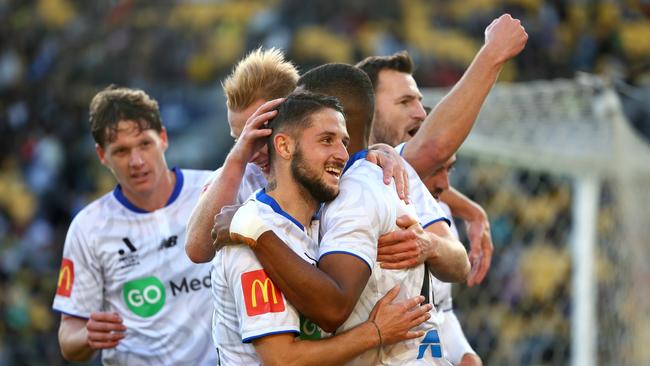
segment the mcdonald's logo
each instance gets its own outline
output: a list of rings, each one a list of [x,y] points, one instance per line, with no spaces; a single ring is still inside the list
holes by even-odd
[[[283,296],[281,292],[274,284],[263,269],[244,273],[241,275],[242,288],[248,317],[274,312],[284,312],[285,306]]]
[[[74,263],[69,259],[63,257],[58,280],[56,294],[61,296],[70,297],[74,281]]]

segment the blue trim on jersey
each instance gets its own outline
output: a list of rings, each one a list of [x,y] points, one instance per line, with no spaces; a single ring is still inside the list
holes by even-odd
[[[176,167],[173,167],[172,170],[175,173],[176,177],[176,183],[173,191],[165,206],[169,206],[170,205],[177,199],[181,192],[184,182],[184,177],[181,171],[181,170]]]
[[[367,148],[356,153],[351,156],[350,157],[345,166],[342,174],[346,174],[345,173],[356,161],[361,159],[365,159],[368,153],[368,152]]]
[[[319,263],[322,259],[322,258],[328,255],[333,254],[344,254],[353,256],[358,258],[364,262],[369,268],[372,273],[372,267],[370,263],[368,262],[363,258],[361,256],[354,253],[349,252],[345,251],[330,251],[332,252],[328,252],[319,257]]]
[[[445,221],[451,228],[451,221],[445,217],[441,217],[441,218],[436,219],[429,222],[421,226],[424,228],[426,228],[431,225],[435,223],[441,221]]]
[[[87,320],[90,318],[82,316],[75,314],[69,313],[65,311],[57,309],[58,308],[52,308],[53,311],[62,314],[77,318]]]
[[[113,191],[114,197],[124,206],[128,209],[134,212],[139,213],[147,213],[151,212],[138,207],[128,200],[128,199],[123,193],[121,185],[117,184]],[[184,178],[181,170],[175,167],[171,169],[175,174],[176,178],[176,182],[173,190],[171,195],[165,205],[165,207],[171,205],[179,196],[183,186]]]
[[[398,145],[397,144],[396,148],[400,156],[403,156],[403,151],[406,144],[407,143],[402,143]]]
[[[300,228],[300,230],[305,231],[304,226],[297,220],[289,214],[282,209],[275,199],[270,196],[266,194],[265,187],[256,193],[256,199],[259,201],[268,205],[277,213],[287,218],[288,219]]]
[[[242,343],[251,343],[253,340],[261,338],[272,335],[288,333],[293,333],[297,335],[301,334],[297,331],[293,330],[284,330],[282,331],[277,331],[263,334],[249,337],[242,340]]]
[[[453,307],[449,307],[451,308],[443,309],[441,310],[444,312],[449,312],[454,310]]]

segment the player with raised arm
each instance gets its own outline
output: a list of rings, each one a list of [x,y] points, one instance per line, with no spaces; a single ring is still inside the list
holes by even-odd
[[[427,319],[432,305],[416,306],[424,298],[417,296],[397,304],[389,304],[397,295],[399,289],[394,289],[383,299],[379,300],[372,313],[358,326],[328,339],[318,340],[320,332],[304,321],[275,284],[270,280],[250,249],[244,246],[229,246],[218,252],[213,262],[212,278],[215,306],[213,336],[223,364],[323,364],[339,365],[364,352],[383,345],[421,336],[422,331],[408,331]],[[338,193],[339,179],[348,157],[345,147],[349,142],[342,110],[334,98],[302,93],[290,95],[279,107],[275,119],[270,123],[273,133],[269,139],[270,173],[268,185],[253,196],[239,210],[232,223],[233,227],[249,227],[252,222],[258,222],[256,226],[269,227],[308,265],[314,265],[317,253],[318,221],[311,221],[321,203],[333,199]]]
[[[111,172],[118,183],[114,190],[91,203],[77,214],[69,228],[64,246],[62,263],[53,308],[60,313],[59,342],[63,358],[72,361],[87,361],[101,349],[103,364],[136,365],[215,365],[219,360],[210,340],[209,312],[203,308],[210,300],[209,265],[195,265],[184,255],[185,223],[198,199],[204,182],[211,172],[168,168],[164,154],[168,146],[168,137],[160,117],[158,103],[141,90],[110,87],[96,94],[90,105],[90,124],[99,159]]]
[[[374,87],[376,99],[370,143],[384,143],[394,146],[406,142],[401,149],[403,156],[415,169],[420,177],[428,177],[442,166],[458,148],[467,136],[485,99],[496,80],[505,62],[520,53],[527,41],[527,35],[519,20],[513,18],[508,14],[504,14],[489,25],[485,31],[485,42],[461,79],[447,95],[427,115],[421,103],[422,96],[412,75],[414,68],[413,62],[406,51],[389,56],[375,56],[364,59],[356,65],[367,73]],[[493,248],[489,231],[489,224],[484,209],[452,188],[443,193],[443,201],[447,202],[455,214],[466,220],[470,234],[472,272],[468,279],[468,285],[472,286],[481,282],[489,269]],[[392,263],[385,263],[391,269]]]

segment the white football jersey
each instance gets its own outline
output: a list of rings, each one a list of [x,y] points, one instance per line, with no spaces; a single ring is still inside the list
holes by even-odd
[[[185,253],[186,223],[200,195],[203,183],[210,172],[174,169],[176,176],[176,185],[166,206],[153,212],[146,212],[130,203],[123,194],[119,185],[114,190],[88,205],[75,217],[68,231],[63,252],[63,257],[53,309],[64,314],[87,319],[93,311],[117,312],[123,319],[127,329],[126,336],[115,349],[102,350],[102,363],[107,364],[134,365],[215,365],[218,361],[217,354],[209,339],[210,331],[210,312],[205,309],[210,300],[210,264],[197,265],[191,262]]]
[[[242,204],[256,191],[266,186],[267,181],[263,173],[259,167],[252,163],[248,163],[243,176],[236,199],[236,204]],[[203,191],[207,190],[208,186],[219,178],[224,167],[220,167],[212,173],[206,181],[205,180]]]
[[[358,257],[366,263],[372,272],[367,284],[350,316],[337,331],[345,331],[367,320],[371,310],[379,299],[398,283],[402,286],[397,299],[400,300],[420,295],[425,277],[424,265],[404,270],[383,270],[376,261],[378,239],[381,235],[397,229],[396,218],[405,213],[413,214],[419,210],[407,206],[398,197],[393,184],[387,186],[383,182],[381,169],[364,159],[362,155],[355,155],[351,160],[349,168],[342,177],[340,194],[336,199],[324,206],[321,218],[321,226],[322,238],[320,243],[319,258],[335,253],[344,253]],[[407,365],[425,364],[448,365],[447,361],[442,358],[442,351],[435,318],[421,325],[419,329],[425,330],[425,336],[415,339],[384,347],[378,352],[374,350],[367,351],[350,363],[356,365],[372,365],[376,364]],[[438,212],[426,212],[427,217],[418,219],[426,223],[446,219],[435,201],[427,203],[436,208]],[[412,192],[421,190],[424,185],[419,179],[411,188]]]
[[[312,322],[303,320],[268,276],[250,248],[243,245],[225,247],[218,252],[213,261],[212,288],[214,305],[213,328],[213,339],[218,350],[222,365],[252,365],[261,363],[250,341],[269,335],[281,333],[293,333],[307,339],[320,339],[321,332]],[[318,220],[312,221],[311,227],[306,229],[296,220],[283,210],[273,198],[266,194],[264,190],[260,190],[244,204],[255,205],[258,216],[297,254],[304,260],[316,266],[318,227]]]

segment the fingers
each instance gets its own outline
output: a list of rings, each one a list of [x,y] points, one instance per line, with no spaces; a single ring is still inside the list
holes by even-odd
[[[117,313],[101,312],[96,312],[91,314],[90,318],[86,324],[88,344],[94,349],[99,349],[114,348],[125,336],[126,327],[122,323],[122,319]]]
[[[424,331],[408,331],[405,335],[404,339],[412,339],[422,337],[426,334],[425,333]]]
[[[416,250],[410,250],[408,251],[399,251],[395,253],[391,254],[382,254],[378,253],[377,258],[378,261],[384,263],[394,263],[409,260],[414,260],[417,262],[420,253]],[[386,249],[392,249],[390,248],[383,248]]]
[[[399,197],[402,198],[407,204],[411,202],[410,201],[409,197],[410,193],[409,178],[408,173],[405,168],[404,170],[403,168],[403,193],[404,197]]]
[[[378,243],[378,248],[389,246],[416,239],[417,235],[411,230],[405,229],[397,230],[383,235],[379,238]],[[383,253],[390,254],[402,249],[398,248],[392,251]]]
[[[230,237],[231,239],[234,243],[238,243],[245,244],[252,248],[256,248],[255,247],[258,243],[253,239],[242,235],[237,233],[230,233]]]
[[[414,225],[418,224],[418,222],[416,219],[409,215],[402,215],[398,217],[396,221],[396,225],[401,228],[406,229]]]
[[[395,165],[393,161],[390,159],[383,159],[382,163],[383,174],[383,178],[384,184],[390,184],[392,178],[394,174],[395,169]],[[400,191],[399,187],[399,183],[396,178],[396,186],[398,189],[398,196]]]
[[[390,270],[404,269],[411,268],[415,266],[420,264],[419,260],[415,258],[411,258],[406,260],[392,263],[390,262],[382,262],[380,263],[380,267],[384,269],[392,269]]]
[[[99,322],[122,323],[123,321],[121,317],[118,313],[112,312],[93,312],[90,316],[90,320],[91,320]]]
[[[424,306],[419,309],[413,312],[417,314],[414,318],[413,318],[409,324],[409,328],[414,328],[431,318],[431,314],[429,312],[431,309],[431,305],[428,304],[429,308],[425,310]]]
[[[479,264],[479,268],[477,272],[476,280],[475,284],[481,283],[485,278],[489,270],[491,263],[493,247],[489,234],[484,240],[485,246],[481,256]]]
[[[285,99],[286,98],[279,98],[277,99],[271,100],[264,103],[254,112],[252,116],[261,116],[270,112],[278,113],[274,109],[282,103]],[[248,125],[248,120],[247,123]]]

